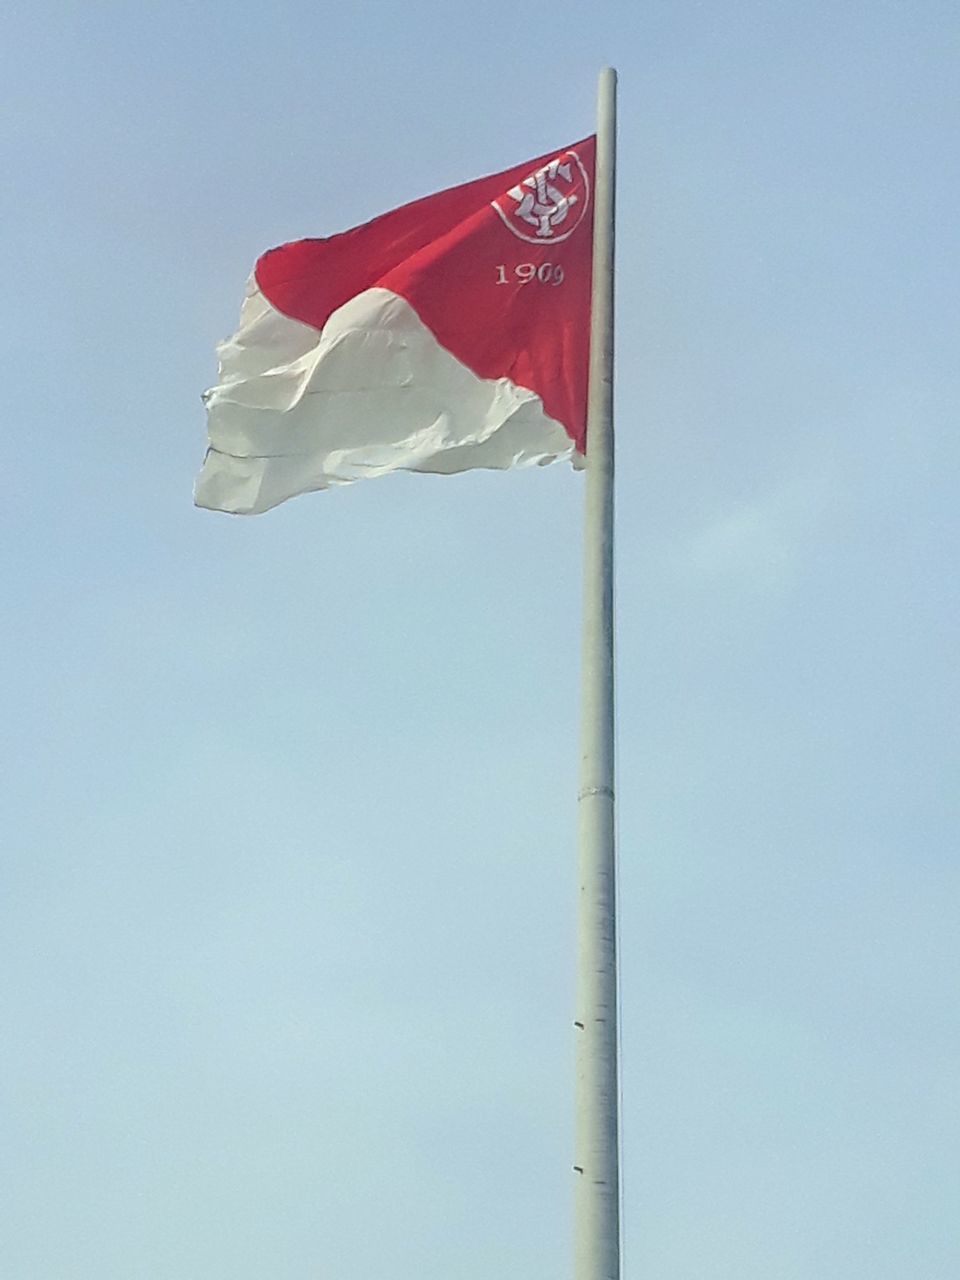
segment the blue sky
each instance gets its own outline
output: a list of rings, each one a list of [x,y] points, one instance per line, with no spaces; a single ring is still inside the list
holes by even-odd
[[[215,379],[214,343],[233,329],[248,267],[271,244],[341,229],[414,197],[566,144],[592,128],[596,72],[610,61],[621,71],[618,311],[618,545],[626,1275],[686,1280],[954,1280],[960,1269],[957,734],[958,66],[960,20],[950,4],[701,3],[321,6],[20,4],[5,18],[0,146],[7,303],[0,354],[5,406],[2,850],[3,1278],[11,1280],[483,1280],[569,1274],[575,791],[582,477],[560,466],[533,474],[393,477],[296,501],[249,522],[194,511],[189,492],[205,443],[200,392]]]

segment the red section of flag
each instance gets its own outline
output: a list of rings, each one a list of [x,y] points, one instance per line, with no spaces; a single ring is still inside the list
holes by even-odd
[[[592,199],[595,139],[591,137],[564,151],[551,153],[508,170],[413,202],[350,231],[324,239],[301,240],[267,252],[256,265],[256,282],[266,298],[279,312],[320,329],[334,310],[365,289],[381,286],[407,299],[442,346],[483,379],[508,378],[540,396],[547,414],[562,423],[582,453],[585,445],[593,216]]]

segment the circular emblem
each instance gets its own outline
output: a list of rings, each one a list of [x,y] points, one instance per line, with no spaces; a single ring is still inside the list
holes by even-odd
[[[532,173],[519,184],[491,203],[508,229],[520,239],[533,244],[551,244],[566,240],[579,226],[587,211],[590,195],[588,175],[576,152],[571,150],[563,153]]]

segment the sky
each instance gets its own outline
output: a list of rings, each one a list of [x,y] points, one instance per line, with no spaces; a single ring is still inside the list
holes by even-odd
[[[37,3],[8,6],[1,52],[0,215],[6,252],[0,371],[5,395],[0,859],[0,1240],[1,1280],[501,1280],[570,1275],[576,783],[582,478],[566,466],[501,474],[394,476],[299,499],[249,521],[194,510],[190,491],[205,445],[201,392],[216,379],[215,343],[233,330],[249,266],[271,244],[344,229],[405,201],[566,145],[592,129],[597,71],[610,62],[620,70],[617,368],[619,760],[625,1277],[662,1280],[954,1280],[960,1272],[960,865],[958,861],[958,168],[960,17],[948,3],[717,2],[341,5]]]

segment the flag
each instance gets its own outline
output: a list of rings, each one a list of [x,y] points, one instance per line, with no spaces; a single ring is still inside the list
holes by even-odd
[[[566,457],[579,464],[585,451],[595,137],[571,147],[413,202],[339,235],[284,244],[260,257],[248,283],[238,331],[219,347],[219,383],[205,394],[210,442],[194,494],[198,506],[240,514],[260,513],[298,494],[400,470],[441,473],[548,463]]]

